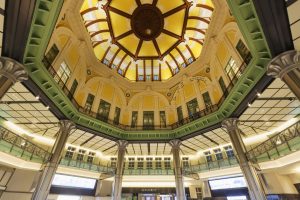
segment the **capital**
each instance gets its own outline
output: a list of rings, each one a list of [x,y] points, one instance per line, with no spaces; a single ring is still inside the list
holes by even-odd
[[[294,51],[296,50],[290,50],[292,51],[287,51],[283,53],[282,53],[271,60],[267,67],[267,75],[272,76],[276,78],[281,78],[287,73],[292,70],[296,68],[300,68],[300,52]]]
[[[15,83],[19,81],[23,81],[28,79],[28,74],[22,64],[10,58],[4,57],[0,57],[0,75],[4,76],[10,80],[14,83]]]
[[[181,142],[181,140],[177,139],[173,139],[175,140],[172,140],[168,143],[171,145],[172,149],[180,148]]]
[[[228,118],[222,121],[222,127],[227,129],[228,133],[229,132],[233,130],[236,130],[238,128],[239,120],[236,118]]]
[[[75,123],[69,120],[61,120],[59,123],[59,128],[60,128],[59,130],[64,133],[68,133],[69,134],[72,130],[76,128],[76,125],[74,124]]]
[[[128,141],[124,140],[120,140],[116,141],[119,151],[120,150],[122,150],[126,149],[127,145],[128,145]]]

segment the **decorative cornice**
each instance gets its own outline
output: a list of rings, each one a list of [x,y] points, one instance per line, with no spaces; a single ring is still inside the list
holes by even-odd
[[[181,140],[177,139],[173,139],[175,140],[172,140],[168,143],[171,145],[172,149],[179,149],[181,144]]]
[[[18,82],[19,81],[23,81],[28,79],[28,74],[23,65],[16,61],[10,58],[6,57],[0,57],[0,75],[4,76],[10,80],[14,83]]]
[[[69,134],[72,130],[76,128],[76,127],[75,123],[69,120],[61,120],[59,123],[59,128],[61,129],[59,129],[62,133],[66,133]]]
[[[300,52],[294,51],[296,50],[290,50],[292,51],[287,51],[283,53],[280,54],[271,60],[267,67],[267,74],[276,78],[281,78],[290,71],[296,68],[300,68]]]
[[[128,144],[128,141],[124,140],[120,140],[116,141],[118,148],[118,150],[125,150]]]
[[[230,133],[232,131],[237,129],[238,128],[239,120],[236,118],[228,118],[222,121],[222,127],[228,129],[226,130]]]

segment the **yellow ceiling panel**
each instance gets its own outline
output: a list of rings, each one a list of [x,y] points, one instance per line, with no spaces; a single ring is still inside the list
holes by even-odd
[[[177,46],[180,51],[183,52],[187,49],[184,43],[181,43]]]
[[[94,48],[94,52],[97,58],[100,60],[103,58],[105,52],[105,48],[104,48],[100,45],[99,45]]]
[[[200,56],[202,49],[202,45],[201,45],[197,42],[193,41],[189,41],[188,43],[191,48],[192,51],[195,57],[198,58]]]
[[[163,13],[167,12],[183,4],[184,4],[183,0],[172,0],[170,3],[170,0],[158,0],[157,5],[157,6],[161,11]]]
[[[131,64],[127,71],[126,76],[124,76],[130,80],[136,80],[136,69],[135,64]]]
[[[139,56],[156,56],[158,55],[154,45],[152,41],[144,41],[141,47],[139,54]]]
[[[187,23],[187,27],[192,27],[193,28],[197,27],[198,23],[199,23],[198,20],[193,20],[189,19]]]
[[[152,4],[153,0],[140,0],[142,4]]]
[[[85,0],[82,5],[80,11],[81,12],[89,8],[88,0]]]
[[[130,20],[124,17],[113,12],[110,12],[110,16],[112,28],[113,28],[114,36],[116,36],[116,37],[130,30],[131,29]]]
[[[111,0],[110,6],[116,8],[125,12],[129,14],[132,14],[136,7],[137,7],[136,0]]]
[[[185,14],[185,9],[182,10],[176,13],[165,18],[165,29],[170,31],[178,35],[181,35],[182,33],[183,26]]]
[[[132,34],[124,38],[122,38],[122,39],[118,41],[122,46],[126,47],[130,46],[130,48],[126,48],[133,54],[135,54],[139,41],[139,39],[133,34]]]
[[[156,40],[159,46],[159,48],[162,54],[167,51],[170,47],[178,41],[177,39],[166,34],[162,33],[159,37],[156,38]]]
[[[168,67],[165,67],[161,69],[161,78],[162,80],[166,80],[170,78],[171,76],[172,78],[172,74]]]
[[[106,23],[98,23],[99,30],[109,30],[108,24]]]
[[[171,52],[171,53],[176,59],[179,55],[180,56],[179,52],[175,49],[174,48]]]

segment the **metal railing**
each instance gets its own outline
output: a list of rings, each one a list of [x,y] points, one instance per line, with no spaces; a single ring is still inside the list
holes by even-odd
[[[220,160],[217,160],[209,162],[200,163],[195,165],[191,165],[187,168],[183,168],[184,173],[196,173],[210,171],[219,169],[228,168],[236,166],[238,166],[238,161],[236,157],[232,157],[230,158],[224,158]]]
[[[174,170],[172,169],[125,169],[123,174],[126,175],[174,175]]]
[[[39,163],[43,163],[47,162],[50,158],[51,157],[51,153],[35,144],[20,136],[10,131],[5,128],[0,126],[0,147],[1,151],[14,155],[14,156],[22,158],[22,159],[31,161]]]
[[[74,97],[74,94],[70,92],[66,85],[66,82],[62,81],[58,76],[56,71],[50,62],[49,62],[45,56],[43,59],[43,63],[46,68],[50,74],[53,78],[55,77],[56,82],[78,111],[96,119],[97,119],[106,123],[127,131],[155,130],[172,130],[189,123],[200,118],[210,114],[218,110],[221,106],[238,80],[241,74],[245,71],[247,65],[244,61],[240,66],[239,69],[231,80],[225,91],[223,91],[223,95],[215,105],[211,105],[207,106],[202,110],[191,115],[179,121],[169,125],[164,126],[162,125],[157,125],[149,127],[145,126],[137,126],[125,125],[105,117],[99,116],[99,114],[88,109],[83,107],[78,103]]]
[[[275,135],[270,138],[247,152],[247,156],[249,160],[255,163],[275,159],[293,152],[294,151],[300,150],[300,121],[297,122],[286,129]]]
[[[102,165],[101,163],[96,164],[94,163],[90,163],[85,161],[81,161],[70,159],[62,158],[59,165],[64,166],[75,168],[92,171],[102,173],[110,173],[114,174],[115,169],[109,166]]]

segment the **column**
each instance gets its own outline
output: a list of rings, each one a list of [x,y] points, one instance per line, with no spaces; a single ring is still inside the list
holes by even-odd
[[[267,74],[275,78],[281,78],[282,81],[286,83],[286,84],[300,101],[300,52],[294,51],[296,50],[290,50],[292,51],[287,51],[283,53],[282,53],[271,60],[267,67]]]
[[[32,200],[46,200],[49,193],[50,187],[61,158],[62,153],[64,149],[69,135],[71,131],[71,130],[75,128],[75,124],[71,121],[67,120],[61,120],[59,123],[59,129],[55,143],[52,149],[52,155],[48,163],[46,163],[42,170],[42,171],[39,182],[37,186],[33,195]]]
[[[23,81],[28,79],[28,74],[25,69],[23,65],[12,59],[5,57],[0,57],[0,101],[5,94],[16,82]]]
[[[179,156],[181,141],[177,139],[174,140],[172,140],[168,143],[171,145],[172,149],[173,159],[173,163],[175,176],[176,192],[177,200],[186,200],[186,198],[184,184],[183,178],[182,171],[180,164],[180,154]]]
[[[210,198],[212,197],[210,188],[208,180],[204,180],[206,181],[203,181],[202,188],[202,195],[204,200],[208,199],[212,199]]]
[[[225,119],[222,123],[222,127],[226,128],[231,140],[233,146],[236,152],[240,167],[247,182],[250,196],[252,200],[265,200],[266,198],[264,191],[258,176],[255,168],[252,163],[248,160],[245,153],[246,149],[241,136],[240,130],[238,127],[238,119],[232,118],[227,118],[229,119]]]
[[[123,171],[125,159],[126,148],[128,144],[128,141],[123,140],[119,140],[118,142],[117,140],[118,150],[118,154],[117,161],[115,178],[114,182],[112,198],[114,200],[121,200],[122,188],[122,183]]]

